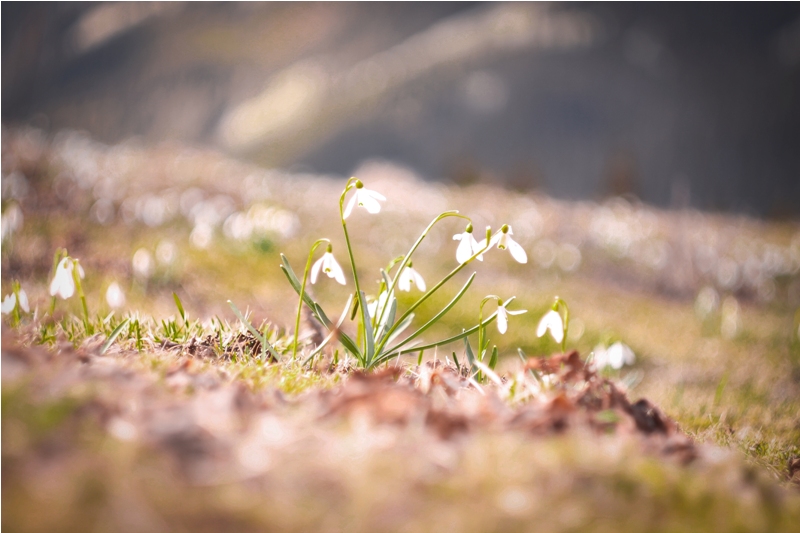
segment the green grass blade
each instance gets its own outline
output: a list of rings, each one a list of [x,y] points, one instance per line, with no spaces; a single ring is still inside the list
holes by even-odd
[[[186,322],[185,313],[185,311],[181,301],[179,297],[176,292],[173,292],[173,297],[178,310],[183,321]]]
[[[100,353],[101,355],[105,353],[110,347],[116,339],[120,334],[122,330],[128,323],[130,319],[127,318],[121,322],[111,333],[101,348]]]
[[[267,350],[272,354],[276,361],[280,361],[280,356],[267,340],[265,335],[262,335],[241,313],[232,301],[228,300],[229,305],[237,317],[256,338],[260,341],[262,348],[262,355],[266,356]]]
[[[473,373],[475,369],[475,357],[470,344],[467,338],[465,336],[464,340],[465,348],[465,352],[469,363],[472,368]]]
[[[494,370],[497,364],[498,360],[498,351],[497,346],[494,346],[492,350],[492,354],[488,365],[490,369]]]

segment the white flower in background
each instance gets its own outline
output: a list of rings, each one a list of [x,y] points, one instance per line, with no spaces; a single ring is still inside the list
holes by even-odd
[[[321,270],[331,278],[333,278],[339,283],[346,286],[346,282],[343,271],[338,263],[332,253],[332,246],[328,245],[327,250],[321,258],[315,262],[312,268],[310,279],[312,284],[315,283]]]
[[[57,266],[55,275],[49,287],[49,292],[51,296],[59,296],[63,299],[68,299],[75,293],[75,281],[73,277],[73,270],[76,269],[80,278],[84,278],[84,272],[77,260],[70,257],[63,257]]]
[[[398,288],[402,291],[410,292],[412,282],[416,285],[418,289],[424,292],[426,289],[426,285],[421,275],[413,269],[411,261],[409,262],[406,267],[401,273],[398,282]]]
[[[0,222],[2,237],[3,241],[21,228],[23,223],[23,216],[21,208],[15,203],[11,203],[3,213]]]
[[[367,307],[370,317],[374,317],[383,315],[380,320],[381,326],[385,327],[389,319],[390,312],[383,312],[390,300],[386,291],[380,293],[378,298],[367,303]]]
[[[30,309],[27,295],[23,288],[19,288],[18,294],[19,304],[20,309],[26,313],[30,312]]]
[[[605,348],[599,345],[593,350],[594,354],[594,364],[597,369],[602,369],[609,366],[615,369],[620,369],[625,365],[632,365],[635,361],[635,355],[632,349],[624,343],[618,341],[614,343],[609,347]]]
[[[154,261],[151,253],[146,248],[139,248],[134,254],[132,258],[132,267],[135,275],[141,278],[148,278],[153,274],[154,268]]]
[[[16,296],[13,292],[5,297],[0,308],[3,314],[9,314],[15,309],[16,305]]]
[[[117,282],[112,282],[109,286],[107,290],[105,295],[106,301],[110,307],[116,309],[121,307],[125,305],[126,299],[124,293],[121,288]]]
[[[364,188],[363,183],[357,179],[355,192],[348,203],[344,211],[343,216],[345,219],[349,217],[355,205],[365,208],[370,214],[375,214],[381,211],[381,205],[377,200],[384,201],[387,199],[378,192]]]
[[[482,249],[478,242],[474,237],[472,224],[468,224],[464,232],[453,236],[453,240],[460,240],[456,253],[456,258],[459,263],[463,263],[465,262],[476,253]],[[476,258],[483,262],[483,253]]]
[[[511,236],[513,233],[512,227],[505,223],[498,233],[493,236],[489,247],[496,244],[497,248],[501,250],[508,249],[514,259],[518,262],[523,264],[527,263],[527,255],[522,246],[512,239]]]
[[[538,325],[537,332],[537,337],[541,337],[549,330],[551,335],[556,343],[562,343],[564,336],[564,325],[560,314],[556,310],[551,310],[543,316]]]
[[[507,310],[502,301],[498,301],[497,320],[498,331],[503,334],[507,331],[508,325],[508,315],[519,315],[527,312],[527,310],[521,310],[513,311]]]
[[[386,305],[388,298],[388,292],[384,291],[380,293],[378,298],[368,302],[367,306],[370,316],[373,317],[378,313],[382,312]]]

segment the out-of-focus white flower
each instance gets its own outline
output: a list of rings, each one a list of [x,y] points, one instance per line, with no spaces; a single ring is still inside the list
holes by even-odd
[[[156,248],[155,254],[159,263],[166,265],[171,265],[175,261],[177,254],[176,246],[170,240],[161,240]]]
[[[154,268],[154,263],[152,255],[146,248],[139,248],[134,254],[132,258],[132,266],[135,275],[141,278],[148,278],[152,275]]]
[[[368,302],[367,306],[370,316],[374,317],[377,313],[381,313],[385,307],[388,299],[388,292],[384,291],[380,293],[378,298]]]
[[[476,253],[482,249],[478,242],[473,235],[473,229],[472,224],[468,224],[464,232],[453,236],[453,240],[459,240],[460,242],[456,251],[456,258],[459,263],[463,263],[465,262]],[[478,260],[483,261],[483,253],[477,257]]]
[[[551,310],[543,316],[538,325],[537,330],[537,337],[541,337],[549,330],[551,335],[556,343],[562,343],[564,336],[564,324],[561,316],[556,310]]]
[[[0,307],[0,311],[4,314],[9,314],[15,309],[16,305],[16,295],[13,293],[6,295]]]
[[[78,261],[70,257],[63,257],[57,266],[55,275],[49,287],[49,292],[51,296],[59,296],[63,299],[68,299],[75,293],[75,281],[73,277],[73,270],[76,269],[80,278],[84,278],[84,271]]]
[[[620,369],[625,365],[632,365],[635,361],[635,355],[632,349],[624,343],[618,341],[614,343],[609,347],[605,348],[599,345],[593,350],[594,354],[593,362],[597,369],[602,369],[609,366],[615,369]]]
[[[364,188],[363,183],[357,179],[355,192],[348,203],[343,213],[343,218],[348,218],[356,205],[363,207],[371,214],[375,214],[381,211],[381,205],[377,200],[384,201],[387,199],[378,192]]]
[[[121,307],[125,305],[126,300],[125,295],[121,288],[117,282],[112,282],[107,289],[105,297],[107,302],[110,307],[116,309]]]
[[[315,283],[321,270],[331,278],[333,278],[339,283],[346,286],[346,282],[342,268],[338,263],[332,253],[332,247],[328,244],[328,249],[322,257],[316,261],[312,267],[310,279],[312,284]]]
[[[21,208],[15,203],[11,203],[2,215],[0,222],[0,231],[2,234],[2,240],[4,241],[22,227],[24,217]]]
[[[21,310],[27,313],[30,312],[30,309],[27,295],[23,288],[19,288],[18,294],[19,300],[19,306]]]
[[[505,223],[498,233],[493,236],[491,241],[490,246],[495,245],[501,250],[508,249],[514,259],[521,264],[527,263],[527,255],[522,246],[512,239],[511,236],[513,233],[512,227]]]
[[[507,310],[500,300],[497,312],[497,322],[498,330],[502,335],[507,331],[508,325],[508,315],[519,315],[527,312],[527,310],[519,310],[513,311]]]
[[[402,291],[410,292],[412,282],[416,285],[418,289],[424,292],[426,289],[426,285],[421,275],[413,269],[411,261],[410,261],[400,274],[398,282],[398,288]]]

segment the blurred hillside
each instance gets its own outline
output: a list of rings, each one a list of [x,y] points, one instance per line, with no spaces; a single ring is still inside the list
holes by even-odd
[[[797,216],[800,211],[800,12],[797,4],[698,5],[602,4],[577,5],[424,3],[408,4],[199,3],[72,3],[30,4],[2,3],[2,119],[5,124],[27,123],[43,130],[82,129],[101,142],[115,143],[138,135],[148,142],[170,140],[214,146],[268,167],[348,175],[366,159],[385,158],[415,169],[424,178],[466,183],[486,181],[523,189],[536,189],[561,198],[592,198],[629,192],[654,205],[729,210],[767,216]]]

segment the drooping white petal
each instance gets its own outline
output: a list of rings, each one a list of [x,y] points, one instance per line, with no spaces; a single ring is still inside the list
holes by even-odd
[[[524,249],[518,243],[514,241],[509,237],[507,241],[509,251],[514,259],[518,262],[523,264],[527,263],[527,255]]]
[[[350,216],[354,207],[355,206],[358,195],[358,189],[355,194],[352,196],[347,205],[343,213],[343,218],[346,219]]]
[[[77,269],[80,279],[84,279],[85,277],[85,273],[83,268],[77,260],[75,260],[74,264]]]
[[[58,264],[54,278],[51,283],[49,290],[51,296],[59,296],[63,299],[68,299],[75,293],[75,282],[73,278],[72,273],[74,266],[73,260],[69,257],[65,257]]]
[[[469,238],[471,237],[471,234],[465,232],[462,234],[454,235],[453,238],[455,240],[461,240],[459,244],[456,251],[456,259],[460,264],[465,262],[473,255],[472,248]]]
[[[608,347],[607,354],[608,364],[613,368],[618,370],[627,364],[633,364],[635,361],[635,355],[631,348],[621,342],[617,342]]]
[[[597,345],[593,351],[594,357],[593,362],[595,367],[599,370],[603,369],[609,364],[608,359],[608,350],[601,345]]]
[[[377,200],[385,200],[385,197],[374,191],[363,188],[356,192],[359,196],[358,204],[362,206],[371,214],[375,214],[381,211],[381,205]]]
[[[552,337],[558,343],[562,342],[564,333],[563,328],[563,322],[559,313],[554,310],[551,310],[542,317],[537,328],[537,336],[542,337],[548,329]]]
[[[14,309],[16,305],[16,294],[12,293],[7,295],[3,301],[1,307],[0,305],[0,310],[3,314],[7,314],[11,313]]]
[[[19,290],[19,305],[22,310],[27,313],[31,311],[30,310],[27,294],[21,287]]]
[[[422,291],[426,291],[426,285],[423,278],[422,277],[416,270],[411,269],[411,270],[413,277],[414,282],[418,289]]]
[[[410,292],[411,288],[411,284],[413,280],[410,267],[406,267],[401,273],[398,282],[398,289],[406,292]]]
[[[519,315],[523,314],[527,312],[527,310],[506,310],[507,314],[512,315]]]
[[[503,307],[499,307],[497,311],[497,322],[498,330],[502,335],[507,331],[507,310]]]
[[[325,255],[315,262],[311,269],[310,280],[312,284],[316,283],[319,273],[323,265],[325,259]]]
[[[330,260],[328,273],[329,277],[333,277],[336,281],[342,285],[346,285],[346,281],[343,270],[336,260],[332,254],[330,254]]]

